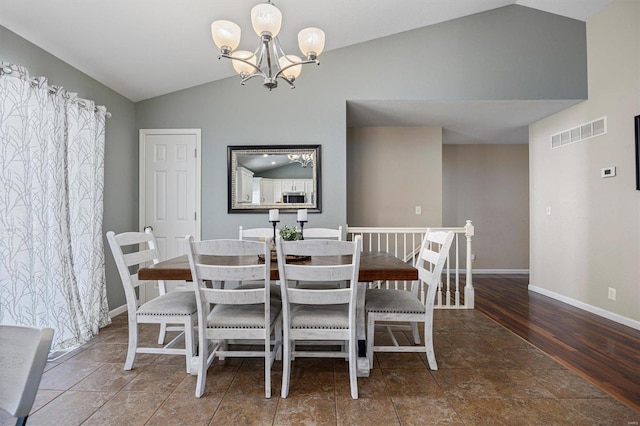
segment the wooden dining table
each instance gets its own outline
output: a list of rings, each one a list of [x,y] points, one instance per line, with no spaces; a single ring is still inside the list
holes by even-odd
[[[359,282],[366,282],[394,280],[418,280],[418,271],[413,266],[386,252],[365,252],[361,253],[359,273]],[[138,276],[139,280],[191,280],[191,271],[186,254],[139,269]],[[199,256],[199,262],[214,265],[238,265],[259,264],[265,262],[256,257],[240,256]],[[337,258],[346,263],[350,263],[350,256],[329,256],[327,257],[316,257],[296,263],[301,264],[321,265],[326,264],[335,264]],[[271,280],[279,280],[277,262],[274,258],[271,262]]]
[[[418,279],[418,270],[410,264],[386,252],[371,252],[365,251],[361,253],[358,281],[357,321],[356,328],[358,343],[358,377],[368,377],[370,368],[366,354],[366,337],[364,304],[365,302],[367,283],[379,281],[410,281]],[[177,280],[192,281],[191,272],[187,255],[183,255],[141,268],[138,272],[138,279],[143,280],[163,280],[168,281]],[[257,257],[241,256],[199,256],[199,262],[214,265],[244,265],[265,263]],[[342,263],[347,263],[351,262],[351,256],[330,256],[326,257],[316,257],[296,262],[300,264],[309,264],[316,265]],[[279,279],[277,260],[271,260],[270,278],[275,281]]]

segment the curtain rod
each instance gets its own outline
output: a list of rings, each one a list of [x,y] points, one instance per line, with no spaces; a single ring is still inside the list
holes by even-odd
[[[0,74],[12,74],[14,69],[2,63],[0,69]],[[61,86],[47,86],[50,93],[57,94],[62,88]],[[84,100],[78,98],[77,102],[80,106],[86,108],[87,106]],[[28,80],[31,84],[38,84],[39,80],[36,78],[32,78]],[[111,118],[112,116],[111,112],[105,111],[105,118]],[[97,112],[98,108],[94,108],[94,112]]]

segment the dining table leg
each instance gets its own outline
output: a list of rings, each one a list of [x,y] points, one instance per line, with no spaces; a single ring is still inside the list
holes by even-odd
[[[357,377],[369,377],[370,369],[368,358],[366,352],[366,332],[365,309],[365,295],[367,287],[367,282],[359,282],[357,290],[356,317],[356,336],[358,344],[357,351],[358,351],[357,366]]]

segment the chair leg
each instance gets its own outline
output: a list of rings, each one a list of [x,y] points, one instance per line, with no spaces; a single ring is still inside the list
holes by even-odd
[[[410,325],[414,342],[417,346],[418,345],[422,342],[420,342],[420,337],[418,327],[418,323],[416,322],[411,322]]]
[[[124,370],[132,370],[136,354],[137,345],[138,341],[138,326],[137,322],[135,318],[131,319],[130,317],[129,322],[129,332],[128,347]]]
[[[265,341],[265,351],[264,355],[265,369],[264,373],[265,375],[265,398],[271,398],[271,360],[270,333],[266,333],[267,335]]]
[[[283,335],[282,322],[278,321],[275,328],[275,333],[274,344],[276,344],[280,343],[277,350],[275,359],[279,361],[282,360],[282,345]]]
[[[438,370],[433,344],[432,323],[432,318],[425,321],[425,337],[424,335],[425,342],[425,346],[426,354],[429,366],[431,370]]]
[[[224,351],[228,350],[227,349],[227,342],[225,341],[221,341],[221,345],[219,350]],[[218,355],[218,359],[221,361],[223,361],[225,360],[225,356],[223,354],[222,356]]]
[[[356,348],[355,335],[354,338],[350,340],[349,345],[349,368],[350,386],[352,399],[358,399],[357,374],[357,353]]]
[[[194,350],[193,327],[192,319],[190,317],[184,325],[185,328],[184,332],[186,365],[187,373],[190,373],[191,360],[193,356]]]
[[[283,365],[282,382],[281,397],[285,399],[288,395],[290,377],[291,361],[291,345],[292,343],[287,336],[283,339]]]
[[[158,342],[159,345],[163,345],[165,341],[166,337],[166,334],[167,324],[163,322],[163,323],[160,324],[160,329],[159,333]]]
[[[18,418],[16,422],[16,426],[25,426],[27,421],[28,415],[27,416],[21,417]]]
[[[367,338],[366,349],[369,366],[370,369],[373,369],[374,355],[373,351],[374,343],[375,317],[375,314],[372,312],[367,315]]]
[[[203,395],[205,388],[206,382],[206,378],[208,366],[208,342],[203,336],[199,336],[199,343],[198,366],[198,371],[196,387],[195,395],[198,399]]]

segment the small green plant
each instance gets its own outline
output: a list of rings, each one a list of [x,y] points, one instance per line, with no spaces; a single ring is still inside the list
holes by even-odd
[[[282,239],[286,240],[287,241],[293,241],[301,239],[302,235],[303,234],[299,231],[298,231],[292,227],[285,225],[280,231],[279,233]]]

